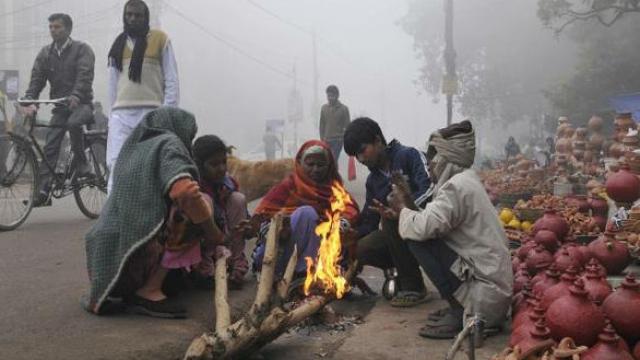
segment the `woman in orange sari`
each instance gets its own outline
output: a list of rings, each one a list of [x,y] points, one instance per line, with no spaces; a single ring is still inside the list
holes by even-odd
[[[276,214],[281,212],[289,217],[288,226],[281,232],[280,241],[285,243],[284,251],[278,258],[276,265],[276,274],[281,276],[284,272],[286,264],[296,244],[299,258],[295,269],[296,273],[304,273],[306,269],[305,257],[316,259],[321,240],[315,233],[315,228],[327,212],[331,210],[332,185],[337,184],[344,185],[337,170],[336,163],[329,147],[326,143],[319,140],[311,140],[304,143],[298,152],[295,159],[294,172],[277,185],[273,187],[261,201],[257,207],[253,216],[249,223],[254,224],[248,227],[255,232],[260,228],[258,243],[252,257],[254,261],[253,268],[255,272],[261,269],[265,246],[265,239],[270,219]],[[351,225],[355,224],[359,212],[358,207],[353,198],[342,214],[341,225],[342,240],[352,237]]]

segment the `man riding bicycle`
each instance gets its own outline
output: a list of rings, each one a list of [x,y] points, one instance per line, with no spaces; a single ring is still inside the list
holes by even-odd
[[[90,46],[85,43],[71,39],[72,19],[68,14],[56,13],[48,17],[49,29],[53,42],[42,48],[36,57],[32,71],[29,87],[25,95],[25,99],[37,100],[48,80],[50,87],[50,98],[68,98],[68,106],[58,106],[53,110],[50,125],[55,126],[62,126],[48,129],[44,150],[46,162],[56,165],[59,156],[61,144],[67,129],[69,130],[72,151],[74,152],[76,175],[80,177],[88,175],[92,172],[85,156],[82,129],[82,125],[90,123],[93,116],[92,106],[93,94],[92,85],[94,77],[95,56]],[[51,175],[48,166],[39,166],[39,190],[33,206],[43,206],[49,201]],[[23,107],[26,116],[34,116],[38,108],[34,104]]]

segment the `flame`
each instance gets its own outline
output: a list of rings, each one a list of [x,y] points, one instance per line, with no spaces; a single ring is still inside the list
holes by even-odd
[[[326,220],[318,225],[315,230],[321,241],[317,259],[313,259],[309,257],[305,258],[307,266],[307,274],[304,285],[304,289],[305,295],[309,295],[312,284],[319,288],[323,289],[325,294],[335,293],[336,298],[340,299],[348,289],[347,281],[342,275],[342,271],[339,262],[341,258],[341,248],[340,221],[342,213],[352,201],[350,196],[339,182],[334,182],[332,186],[331,209],[325,212]]]

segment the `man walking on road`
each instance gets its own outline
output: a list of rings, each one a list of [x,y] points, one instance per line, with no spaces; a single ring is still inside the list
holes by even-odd
[[[336,163],[338,163],[340,153],[342,150],[344,132],[350,121],[350,116],[348,107],[343,104],[339,101],[339,89],[334,85],[329,85],[326,90],[328,103],[322,106],[320,118],[320,138],[329,145],[333,153]]]
[[[85,158],[82,129],[82,125],[91,122],[93,93],[92,86],[94,75],[95,56],[90,46],[82,42],[71,39],[72,23],[71,17],[66,14],[56,13],[49,17],[49,29],[53,43],[42,48],[36,58],[32,71],[30,84],[26,92],[25,99],[37,100],[48,81],[50,85],[50,98],[69,98],[68,106],[58,106],[54,109],[50,125],[65,127],[48,129],[44,151],[46,161],[54,167],[58,159],[61,145],[67,129],[69,130],[72,150],[75,154],[77,175],[82,176],[92,172]],[[48,166],[41,165],[39,176],[39,192],[33,206],[41,206],[48,202],[51,173]],[[24,108],[25,115],[32,117],[38,108],[33,104]]]
[[[177,107],[179,102],[179,83],[176,63],[173,50],[168,36],[160,30],[150,30],[149,25],[150,14],[148,6],[141,0],[129,0],[125,5],[123,14],[124,30],[115,40],[108,55],[109,67],[109,90],[111,110],[109,121],[109,130],[107,146],[107,165],[113,175],[116,159],[124,142],[147,113],[161,106]],[[109,176],[108,191],[112,188],[113,176]]]

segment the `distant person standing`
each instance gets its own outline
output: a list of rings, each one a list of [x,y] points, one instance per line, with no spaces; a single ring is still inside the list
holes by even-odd
[[[328,103],[323,105],[321,109],[320,122],[320,126],[319,130],[321,140],[325,141],[330,147],[337,164],[343,145],[343,138],[345,130],[350,122],[350,116],[348,107],[343,104],[339,101],[339,90],[337,86],[333,85],[329,85],[326,90]]]
[[[272,131],[271,127],[267,127],[266,131],[263,137],[264,148],[266,160],[274,160],[277,149],[282,149],[282,144],[275,133]]]
[[[95,122],[94,129],[97,130],[101,130],[106,131],[108,127],[108,117],[104,114],[104,110],[102,104],[99,102],[94,102],[94,118]]]
[[[179,84],[176,60],[169,38],[163,31],[150,29],[149,24],[150,15],[148,6],[141,0],[129,0],[125,5],[123,14],[124,30],[115,40],[108,54],[109,70],[109,90],[111,110],[109,121],[109,130],[107,146],[107,165],[111,171],[108,186],[109,193],[112,185],[115,162],[125,141],[147,113],[161,106],[177,107],[179,102]]]
[[[521,150],[519,146],[515,140],[513,136],[510,136],[506,145],[505,146],[505,152],[507,161],[514,158],[518,155],[521,154]]]

